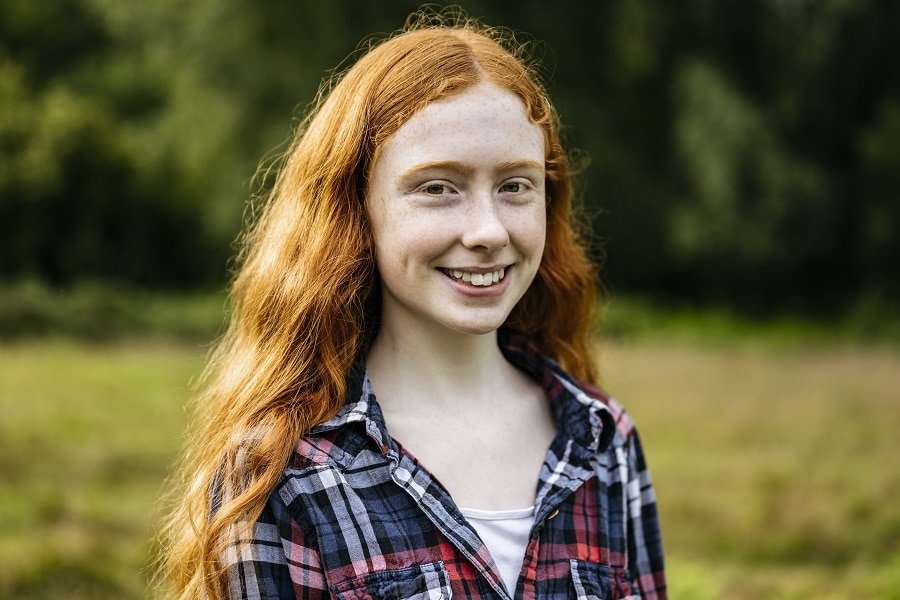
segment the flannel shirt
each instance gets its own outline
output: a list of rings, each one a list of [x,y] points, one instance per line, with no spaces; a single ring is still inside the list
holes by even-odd
[[[535,518],[515,591],[507,590],[486,548],[441,484],[387,434],[384,419],[365,374],[364,361],[360,361],[348,377],[348,401],[334,418],[311,429],[301,440],[261,516],[229,550],[225,558],[231,597],[246,599],[302,598],[399,599],[615,598],[661,600],[666,598],[662,545],[653,488],[634,423],[621,406],[598,389],[580,384],[518,334],[500,329],[499,344],[506,358],[541,383],[550,399],[558,431],[543,463],[535,497]]]

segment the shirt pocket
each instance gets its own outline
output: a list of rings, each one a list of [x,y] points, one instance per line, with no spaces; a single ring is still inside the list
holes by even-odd
[[[610,588],[610,571],[608,566],[570,558],[570,567],[574,593],[571,597],[577,600],[607,600],[611,599]]]
[[[399,569],[373,572],[341,583],[331,587],[332,593],[341,600],[450,600],[452,596],[448,574],[442,561]]]

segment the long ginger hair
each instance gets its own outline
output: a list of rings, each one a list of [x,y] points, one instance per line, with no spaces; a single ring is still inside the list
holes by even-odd
[[[224,553],[236,539],[242,524],[252,523],[262,511],[303,431],[334,416],[345,401],[345,379],[354,361],[377,330],[380,297],[371,236],[364,203],[367,177],[381,145],[422,107],[486,80],[514,93],[523,101],[528,117],[544,131],[546,157],[547,236],[544,253],[535,280],[510,315],[505,325],[527,335],[540,349],[581,380],[596,379],[594,355],[589,340],[589,326],[596,293],[595,271],[573,226],[570,164],[560,142],[558,119],[537,74],[523,57],[524,48],[509,34],[454,14],[418,14],[398,33],[369,48],[353,67],[324,85],[312,110],[297,129],[265,206],[244,237],[231,292],[232,310],[228,328],[209,359],[197,398],[191,436],[180,465],[179,498],[163,529],[162,574],[177,598],[226,598]]]

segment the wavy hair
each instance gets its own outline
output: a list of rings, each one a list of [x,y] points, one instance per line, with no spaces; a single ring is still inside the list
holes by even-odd
[[[364,204],[367,177],[381,145],[422,107],[486,80],[516,94],[523,101],[529,118],[544,131],[546,154],[547,236],[545,250],[535,280],[509,316],[506,325],[527,335],[541,350],[583,381],[595,379],[595,360],[589,340],[589,325],[596,294],[595,271],[573,226],[571,169],[560,139],[558,119],[538,75],[524,57],[525,47],[506,31],[485,26],[458,13],[419,13],[414,14],[400,32],[369,46],[353,67],[324,84],[311,111],[298,127],[264,207],[243,238],[230,298],[232,310],[226,331],[209,358],[196,399],[190,437],[179,467],[179,498],[164,524],[161,575],[176,598],[227,598],[225,554],[240,535],[240,527],[255,521],[276,485],[296,443],[305,430],[334,416],[344,402],[346,377],[354,361],[378,329],[380,297],[371,237]]]

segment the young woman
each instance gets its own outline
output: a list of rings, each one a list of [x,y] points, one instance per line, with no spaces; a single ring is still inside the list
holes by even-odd
[[[633,423],[620,406],[593,385],[595,364],[588,329],[596,289],[595,273],[573,228],[570,175],[554,112],[542,86],[502,33],[469,21],[424,17],[370,50],[328,90],[297,133],[264,210],[246,238],[232,292],[233,311],[229,327],[210,362],[198,406],[199,422],[183,467],[185,493],[166,530],[168,573],[180,598],[666,598],[663,559],[653,490]]]

